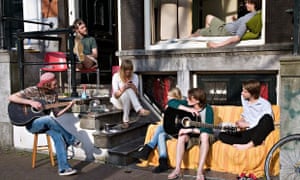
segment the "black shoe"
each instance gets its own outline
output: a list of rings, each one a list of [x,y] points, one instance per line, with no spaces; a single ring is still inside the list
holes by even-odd
[[[138,149],[131,154],[130,156],[138,159],[147,160],[149,155],[152,151],[153,150],[150,146],[146,144],[146,145],[143,146]]]
[[[152,172],[155,173],[159,173],[167,171],[169,168],[167,160],[167,158],[159,158],[159,166],[158,166],[155,168],[154,168]]]

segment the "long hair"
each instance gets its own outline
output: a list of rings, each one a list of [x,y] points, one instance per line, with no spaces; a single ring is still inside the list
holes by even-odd
[[[133,74],[133,64],[131,60],[127,59],[123,60],[122,59],[121,68],[120,66],[120,70],[119,74],[120,72],[120,77],[123,82],[125,82],[125,71],[128,70],[132,70],[132,74],[127,78],[131,79]]]

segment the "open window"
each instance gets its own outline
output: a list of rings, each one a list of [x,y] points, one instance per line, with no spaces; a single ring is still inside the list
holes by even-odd
[[[205,48],[208,41],[217,41],[225,39],[229,37],[204,37],[189,38],[189,35],[197,29],[204,27],[205,17],[208,14],[212,14],[222,19],[226,22],[232,21],[232,15],[237,17],[244,13],[243,6],[244,0],[144,0],[145,12],[145,48],[149,50],[176,49]],[[262,23],[263,24],[260,36],[256,39],[247,40],[243,40],[233,46],[238,46],[261,45],[265,43],[265,28],[264,24],[265,20],[265,7],[266,1],[262,1],[262,7],[261,11]]]

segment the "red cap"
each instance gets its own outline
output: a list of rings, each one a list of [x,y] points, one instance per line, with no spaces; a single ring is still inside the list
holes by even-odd
[[[43,87],[43,85],[52,81],[55,80],[55,74],[50,72],[47,72],[43,74],[40,76],[40,81],[37,85],[37,87]]]

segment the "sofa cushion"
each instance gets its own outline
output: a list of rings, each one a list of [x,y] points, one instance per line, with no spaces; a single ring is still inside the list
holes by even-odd
[[[246,23],[247,29],[248,30],[242,38],[242,40],[255,39],[259,37],[261,33],[262,25],[262,16],[261,11],[259,11]]]

